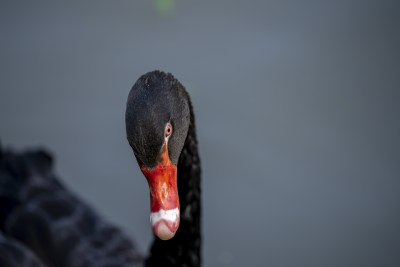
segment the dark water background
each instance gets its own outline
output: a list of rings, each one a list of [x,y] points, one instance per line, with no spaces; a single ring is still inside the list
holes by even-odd
[[[204,266],[343,266],[400,266],[400,5],[398,1],[188,1],[159,0],[151,1],[0,1],[0,134],[3,146],[19,149],[40,146],[48,148],[56,155],[56,171],[68,185],[110,220],[121,226],[146,252],[152,238],[149,222],[149,201],[147,185],[138,168],[125,139],[124,124],[125,101],[130,87],[142,73],[155,69],[172,72],[187,88],[194,102],[203,171],[203,245]]]

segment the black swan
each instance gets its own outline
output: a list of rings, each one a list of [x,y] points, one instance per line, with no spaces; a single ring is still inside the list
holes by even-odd
[[[201,266],[200,201],[200,166],[192,105],[188,94],[180,82],[171,75],[160,71],[153,71],[141,76],[134,85],[129,93],[126,110],[126,126],[127,138],[139,165],[148,182],[150,190],[150,218],[153,231],[160,238],[154,238],[149,255],[145,258],[139,253],[132,242],[121,231],[98,216],[95,211],[69,191],[55,176],[52,170],[52,157],[45,151],[30,151],[23,153],[16,153],[0,149],[0,228],[7,237],[11,237],[30,249],[47,266],[67,267],[100,266]]]

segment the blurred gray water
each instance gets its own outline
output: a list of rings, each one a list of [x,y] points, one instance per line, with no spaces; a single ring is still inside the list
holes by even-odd
[[[146,252],[152,239],[149,221],[149,201],[147,185],[125,140],[124,123],[125,102],[129,89],[139,76],[150,70],[159,69],[173,73],[187,88],[194,102],[203,172],[203,266],[400,266],[400,42],[400,5],[398,1],[314,1],[310,2],[256,1],[188,1],[70,1],[62,3],[51,1],[0,1],[0,135],[3,146],[19,149],[40,146],[50,149],[56,157],[56,172],[71,188],[109,219],[122,227]]]

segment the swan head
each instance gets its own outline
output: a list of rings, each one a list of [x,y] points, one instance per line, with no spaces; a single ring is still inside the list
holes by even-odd
[[[181,83],[170,74],[158,71],[154,71],[142,75],[133,86],[128,96],[125,118],[127,138],[142,172],[148,181],[150,192],[150,220],[154,234],[166,241],[174,236],[179,226],[180,218],[180,210],[177,183],[177,168],[178,160],[186,138],[190,122],[190,112],[188,96]]]

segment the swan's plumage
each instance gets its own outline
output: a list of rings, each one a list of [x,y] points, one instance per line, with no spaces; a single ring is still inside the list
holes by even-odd
[[[134,266],[143,260],[133,244],[121,231],[104,220],[92,209],[68,190],[55,176],[52,167],[52,157],[44,151],[32,151],[19,154],[11,152],[5,152],[1,154],[0,195],[1,227],[5,234],[14,238],[28,247],[46,264],[50,266],[68,267],[93,266]]]
[[[11,238],[6,236],[0,231],[0,266],[5,267],[45,267],[41,261],[37,258],[35,254],[26,247],[19,242]]]

